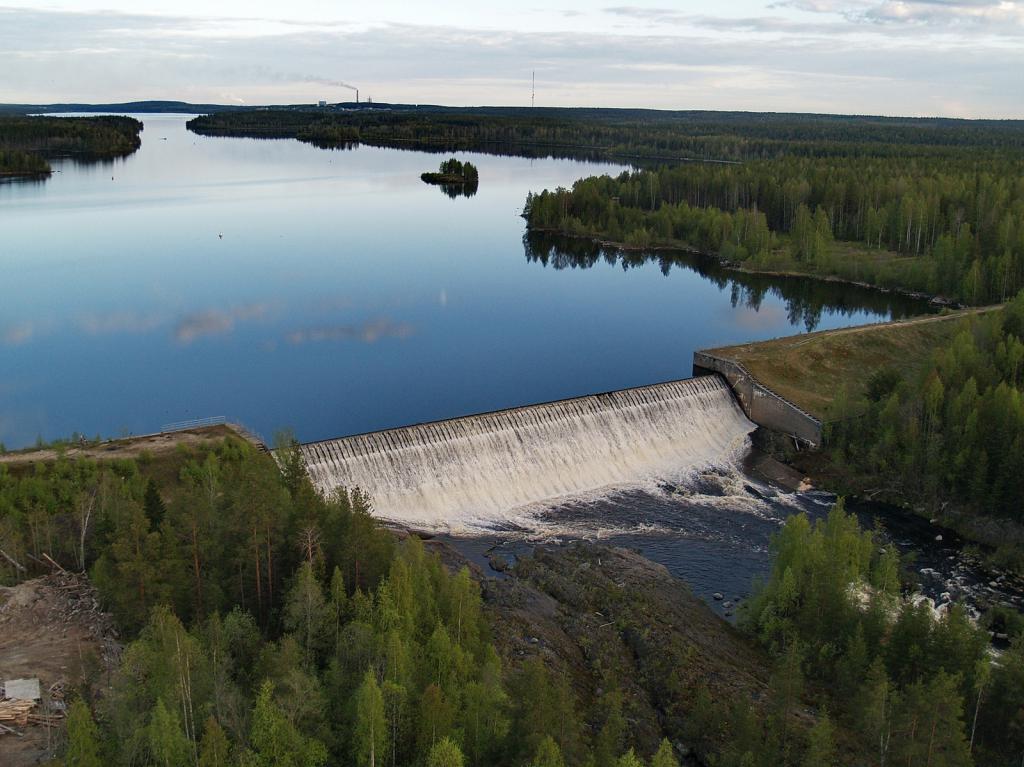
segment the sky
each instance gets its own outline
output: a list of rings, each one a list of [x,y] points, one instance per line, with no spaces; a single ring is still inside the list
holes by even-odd
[[[270,104],[353,100],[352,85],[376,101],[462,105],[530,105],[532,74],[536,73],[536,105],[815,112],[984,118],[1024,118],[1024,0],[656,0],[652,5],[621,0],[521,0],[515,3],[468,0],[360,0],[13,0],[14,5],[0,5],[0,103],[94,102],[165,99],[207,103]]]

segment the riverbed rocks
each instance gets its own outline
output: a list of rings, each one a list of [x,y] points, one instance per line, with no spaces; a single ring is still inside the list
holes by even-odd
[[[584,707],[589,710],[612,679],[624,696],[624,714],[644,751],[654,753],[663,734],[682,739],[693,690],[703,682],[716,700],[738,696],[758,710],[767,699],[767,679],[771,663],[757,647],[662,567],[626,549],[609,549],[590,544],[538,547],[532,557],[523,557],[508,577],[487,582],[485,608],[494,622],[497,648],[513,669],[530,657],[540,658],[553,672],[565,675],[580,696]],[[725,593],[719,592],[718,608],[724,609]]]

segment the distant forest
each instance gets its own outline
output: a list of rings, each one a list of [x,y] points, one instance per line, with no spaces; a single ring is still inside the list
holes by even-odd
[[[777,158],[784,155],[808,157],[893,156],[946,154],[949,149],[980,151],[1024,151],[1024,121],[975,121],[728,112],[670,112],[635,110],[508,109],[452,110],[366,110],[334,111],[259,110],[208,114],[189,120],[188,127],[198,134],[298,139],[323,146],[342,146],[355,141],[375,145],[473,149],[508,147],[547,147],[551,153],[630,159],[680,160],[689,158],[740,161]]]
[[[1004,300],[1024,287],[1024,122],[739,113],[593,110],[341,111],[328,112],[271,110],[209,114],[189,121],[189,129],[202,134],[298,139],[329,148],[358,143],[439,151],[466,150],[628,161],[644,169],[578,181],[572,189],[547,190],[528,199],[524,213],[530,228],[592,238],[641,249],[656,246],[688,248],[708,252],[752,270],[813,274],[934,295],[971,305]]]
[[[11,117],[0,117],[0,176],[35,176],[48,174],[51,170],[47,158],[72,155],[85,159],[102,159],[128,155],[140,148],[143,124],[134,118],[113,116],[68,118],[15,116]]]

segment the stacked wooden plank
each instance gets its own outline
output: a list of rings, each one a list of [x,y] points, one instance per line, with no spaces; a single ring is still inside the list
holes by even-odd
[[[30,714],[36,705],[36,701],[20,699],[0,700],[0,724],[13,724],[19,726],[23,726],[28,725]]]

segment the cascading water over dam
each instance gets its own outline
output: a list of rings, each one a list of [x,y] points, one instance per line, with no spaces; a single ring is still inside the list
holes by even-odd
[[[678,480],[698,468],[732,461],[755,426],[744,416],[726,382],[718,376],[707,376],[410,426],[302,445],[301,452],[313,483],[323,492],[356,485],[371,496],[376,515],[418,526],[449,528],[480,525],[490,526],[511,520],[514,509],[604,489]]]

